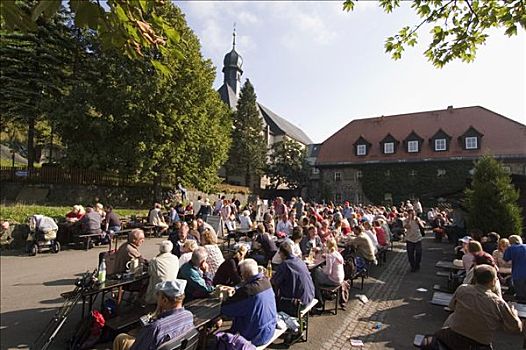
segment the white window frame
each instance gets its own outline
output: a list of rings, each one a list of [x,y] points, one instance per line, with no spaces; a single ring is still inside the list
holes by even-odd
[[[474,149],[478,149],[478,139],[475,135],[475,137],[466,137],[465,140],[465,149],[468,150]]]
[[[320,172],[319,168],[315,167],[312,167],[312,174],[315,175],[319,174]]]
[[[356,151],[358,156],[363,156],[367,154],[367,145],[363,144],[358,144],[357,147]]]
[[[435,139],[434,146],[434,150],[437,151],[446,151],[447,149],[447,141],[445,138],[441,138],[439,139]],[[439,147],[440,146],[442,147]]]
[[[334,172],[334,181],[341,181],[341,172]]]
[[[394,142],[387,142],[385,143],[384,144],[384,154],[394,154]]]
[[[407,151],[410,153],[417,153],[419,149],[419,141],[415,140],[411,140],[413,141],[408,141],[407,146]]]

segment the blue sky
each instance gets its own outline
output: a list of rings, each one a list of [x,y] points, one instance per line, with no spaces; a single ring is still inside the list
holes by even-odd
[[[223,57],[231,48],[233,22],[238,30],[236,50],[243,56],[243,80],[249,78],[255,87],[259,101],[278,114],[299,126],[316,142],[322,142],[353,119],[440,109],[444,109],[450,105],[457,107],[480,105],[526,125],[526,35],[522,30],[517,37],[507,38],[500,29],[491,31],[486,45],[480,48],[475,63],[454,62],[441,69],[434,68],[423,55],[429,35],[429,27],[421,27],[419,45],[407,50],[401,60],[393,61],[384,51],[383,45],[387,37],[395,34],[403,26],[420,22],[407,3],[388,16],[375,2],[359,2],[352,13],[342,12],[342,1],[328,2],[313,2],[255,1],[247,2],[201,1],[185,2],[175,1],[186,15],[187,22],[201,40],[203,56],[211,59],[217,68],[216,89],[222,84],[223,78],[221,71]]]

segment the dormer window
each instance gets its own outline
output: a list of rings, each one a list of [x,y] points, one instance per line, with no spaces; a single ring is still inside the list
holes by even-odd
[[[475,127],[470,126],[470,127],[464,134],[459,137],[459,142],[463,149],[466,150],[476,150],[480,149],[481,140],[484,135],[474,128]]]
[[[389,134],[380,142],[380,146],[383,151],[383,153],[387,155],[390,154],[394,154],[396,151],[397,145],[400,143],[390,134]]]
[[[465,140],[465,149],[478,149],[478,138],[476,137],[466,137]]]
[[[414,140],[412,141],[408,141],[407,146],[407,152],[412,153],[417,153],[419,150],[419,141]]]
[[[444,152],[449,150],[451,137],[441,129],[430,139],[430,143],[432,148],[435,152]]]
[[[412,131],[404,140],[404,144],[406,152],[411,153],[416,153],[420,152],[424,139],[419,136],[415,131]]]
[[[367,145],[363,144],[359,144],[361,145],[357,145],[356,151],[358,156],[363,156],[367,154]]]
[[[446,151],[447,149],[447,140],[445,139],[435,139],[435,143],[434,148],[435,151]]]
[[[371,145],[363,136],[360,136],[353,145],[355,149],[355,155],[360,156],[364,156],[368,155]]]

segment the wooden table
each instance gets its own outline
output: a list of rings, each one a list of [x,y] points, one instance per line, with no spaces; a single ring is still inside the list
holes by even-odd
[[[194,324],[200,335],[201,349],[206,348],[206,339],[207,335],[206,326],[220,316],[221,312],[221,300],[217,298],[205,298],[203,299],[195,299],[184,304],[185,309],[189,310],[194,315]],[[155,311],[156,305],[149,305],[144,308],[137,308],[123,315],[120,315],[111,319],[106,322],[106,326],[117,332],[122,330],[140,325],[140,317],[147,314]]]
[[[444,269],[449,271],[453,271],[454,272],[464,270],[464,268],[465,267],[456,265],[451,261],[450,261],[440,260],[442,261],[438,261],[435,265],[436,268]]]
[[[438,269],[446,270],[448,279],[447,286],[447,290],[449,291],[453,291],[453,284],[454,278],[456,273],[460,271],[464,271],[464,267],[462,266],[455,265],[452,261],[448,261],[442,260],[436,263],[435,266]]]
[[[88,300],[88,311],[91,312],[94,303],[99,294],[102,294],[101,301],[101,310],[104,300],[104,295],[108,292],[114,289],[119,289],[119,296],[125,286],[140,282],[149,278],[149,273],[144,273],[139,276],[133,276],[133,278],[127,279],[110,279],[106,280],[104,284],[96,286],[82,294],[82,307],[81,318],[83,319],[85,315],[85,305]],[[120,303],[120,299],[116,302]]]
[[[448,306],[453,296],[453,294],[441,292],[436,291],[438,292],[434,292],[432,297],[431,304],[442,306]]]
[[[318,253],[312,263],[309,262],[304,259],[303,260],[306,264],[309,270],[311,270],[311,271],[319,266],[320,266],[326,262],[326,261],[325,257],[319,254]]]

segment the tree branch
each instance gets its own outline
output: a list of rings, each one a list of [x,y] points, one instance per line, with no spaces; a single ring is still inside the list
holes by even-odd
[[[478,21],[479,19],[477,13],[474,11],[471,5],[469,0],[465,0],[465,1],[467,4],[470,10],[473,14]]]

